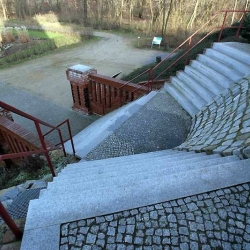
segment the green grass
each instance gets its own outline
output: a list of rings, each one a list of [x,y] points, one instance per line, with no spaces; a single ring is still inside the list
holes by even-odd
[[[66,38],[69,36],[61,33],[58,33],[47,31],[30,30],[28,30],[29,36],[32,37],[40,38],[45,39],[52,39],[60,37],[64,37]]]
[[[79,35],[72,35],[63,33],[51,32],[33,30],[29,30],[30,37],[33,37],[45,39],[45,40],[38,43],[29,47],[29,48],[18,51],[6,57],[0,58],[0,68],[4,68],[35,58],[45,55],[50,54],[54,51],[61,51],[67,48],[72,48],[76,46],[81,45],[98,40],[98,38],[94,37],[91,38]]]

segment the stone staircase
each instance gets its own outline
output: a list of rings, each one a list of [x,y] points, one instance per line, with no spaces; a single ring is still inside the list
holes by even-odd
[[[223,157],[219,154],[208,155],[204,153],[187,152],[169,149],[159,151],[90,161],[81,161],[76,164],[69,165],[49,184],[47,189],[42,191],[39,199],[30,202],[21,250],[54,250],[58,249],[60,238],[60,227],[62,223],[108,214],[193,195],[236,185],[250,181],[250,159],[240,160],[235,155]],[[167,91],[176,99],[189,114],[193,116],[227,88],[248,74],[250,70],[249,47],[241,48],[241,44],[222,43],[215,43],[211,49],[207,49],[204,55],[201,55],[181,72],[171,79],[171,83],[166,83],[164,89],[161,93],[153,92],[101,118],[74,138],[77,154],[82,159],[123,124],[142,109],[152,99],[158,97]],[[149,108],[155,111],[163,105],[157,100]],[[148,117],[142,117],[143,122],[147,122]],[[71,148],[66,145],[66,150],[70,153]]]
[[[191,61],[190,65],[186,66],[184,70],[177,72],[176,76],[171,77],[170,82],[165,83],[164,89],[175,98],[184,109],[192,116],[196,114],[224,90],[230,87],[231,84],[250,74],[250,44],[245,44],[228,42],[226,43],[214,43],[212,48],[206,49],[203,54],[198,55],[196,60]]]
[[[66,222],[90,217],[103,215],[165,201],[196,194],[242,183],[249,181],[249,173],[245,174],[249,169],[250,160],[240,160],[235,156],[222,157],[218,154],[210,155],[199,153],[171,150],[160,151],[148,153],[94,161],[84,162],[69,165],[54,179],[53,183],[49,183],[47,190],[42,191],[38,200],[31,200],[27,217],[24,236],[22,246],[22,250],[36,250],[40,249],[53,250],[58,249],[60,225]]]

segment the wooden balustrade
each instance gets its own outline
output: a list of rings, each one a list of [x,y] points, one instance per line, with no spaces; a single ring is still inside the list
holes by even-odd
[[[145,94],[148,93],[148,88],[143,86],[139,86],[135,84],[126,82],[121,80],[97,74],[88,74],[88,85],[89,103],[91,111],[94,113],[103,115],[122,106],[123,105],[132,101]]]

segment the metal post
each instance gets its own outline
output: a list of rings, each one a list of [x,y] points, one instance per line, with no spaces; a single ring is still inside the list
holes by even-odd
[[[72,148],[73,152],[74,157],[75,155],[75,151],[72,135],[70,123],[68,118],[66,121],[67,122],[68,130],[70,138]]]
[[[190,37],[188,44],[188,49],[185,61],[185,66],[186,66],[188,62],[188,58],[190,50],[191,43],[192,41],[192,37]]]
[[[23,234],[19,228],[18,228],[16,224],[10,216],[3,205],[2,204],[0,201],[0,214],[2,218],[8,226],[13,233],[17,239],[21,239]]]
[[[237,30],[236,39],[240,38],[239,37],[239,34],[241,29],[243,25],[244,20],[246,15],[246,14],[245,12],[242,18],[239,26]]]
[[[46,144],[44,140],[40,126],[38,122],[36,121],[34,121],[36,129],[37,129],[37,133],[38,133],[41,144],[43,149],[46,150],[45,155],[46,158],[50,169],[53,177],[55,177],[56,176],[54,171],[52,163],[47,149]]]
[[[220,42],[222,34],[224,28],[225,20],[226,22],[227,13],[228,13],[226,10],[224,18],[221,28],[221,29],[218,40],[218,42]]]

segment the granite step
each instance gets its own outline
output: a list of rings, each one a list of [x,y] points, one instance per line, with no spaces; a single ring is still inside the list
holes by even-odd
[[[179,71],[178,73],[177,71],[177,76],[184,84],[188,86],[194,91],[203,99],[208,103],[212,101],[215,96],[215,94],[211,92],[208,88],[205,87],[197,81],[185,72],[181,71]],[[210,87],[211,89],[211,86]]]
[[[206,101],[198,94],[189,87],[189,85],[185,84],[182,80],[177,77],[171,77],[171,82],[172,86],[179,90],[190,102],[192,102],[195,107],[199,110],[206,106]]]
[[[244,77],[244,74],[221,62],[213,58],[210,58],[208,55],[200,54],[197,58],[198,61],[201,62],[206,65],[210,68],[215,70],[218,72],[219,72],[230,79],[235,82]]]
[[[186,96],[173,86],[172,86],[170,82],[166,82],[164,85],[164,89],[182,106],[192,117],[196,115],[197,114],[199,110]]]
[[[206,76],[200,72],[196,69],[189,65],[188,64],[185,68],[184,72],[191,77],[197,81],[201,85],[208,89],[216,96],[221,93],[224,89],[220,84],[216,83],[216,81],[211,80],[211,78]]]
[[[209,56],[210,58],[215,59],[232,68],[242,73],[244,77],[250,74],[250,65],[247,64],[237,59],[231,57],[223,53],[212,48],[209,48],[205,50],[205,55]]]
[[[244,63],[248,65],[250,65],[250,59],[249,61],[250,51],[250,44],[245,43],[233,42],[227,42],[223,43],[215,42],[212,47],[215,50],[223,53]]]
[[[129,184],[130,181],[135,181],[141,179],[149,179],[158,177],[160,178],[172,174],[180,174],[187,171],[192,170],[203,168],[207,168],[216,164],[222,164],[236,162],[239,160],[236,156],[232,156],[224,159],[221,156],[220,159],[216,158],[207,159],[197,164],[201,159],[185,162],[185,160],[176,162],[165,164],[167,163],[157,164],[157,168],[148,169],[147,166],[143,168],[137,168],[137,166],[134,166],[134,170],[130,170],[122,169],[122,171],[117,172],[107,172],[103,171],[102,173],[78,174],[76,178],[74,175],[60,177],[60,180],[49,184],[47,189],[41,198],[50,199],[56,198],[57,196],[67,192],[70,193],[71,191],[78,190],[83,192],[87,190],[95,189],[114,185],[121,185],[125,183]],[[178,167],[175,165],[178,164]]]
[[[62,193],[58,199],[47,199],[45,198],[31,201],[25,228],[27,230],[59,224],[70,221],[112,213],[116,212],[166,201],[210,191],[250,181],[250,170],[249,168],[250,160],[239,160],[238,162],[219,164],[208,167],[185,171],[180,174],[172,174],[165,176],[158,176],[147,179],[137,179],[133,181],[122,183],[119,185],[114,184],[106,187],[92,190],[86,190],[83,192],[76,191],[70,195]]]
[[[104,165],[106,170],[107,169],[116,169],[120,167],[121,166],[135,164],[142,162],[142,158],[144,162],[151,161],[165,161],[170,162],[178,160],[189,159],[200,157],[202,157],[207,154],[203,153],[198,154],[194,152],[182,152],[180,151],[177,153],[174,152],[173,155],[166,155],[161,151],[158,152],[156,152],[153,154],[147,155],[147,153],[120,157],[103,159],[102,160],[88,161],[82,162],[80,163],[68,164],[67,167],[62,170],[58,175],[59,176],[63,173],[69,173],[75,171],[80,171],[83,169],[87,170],[85,171],[90,171],[101,168],[100,167],[100,165]]]

